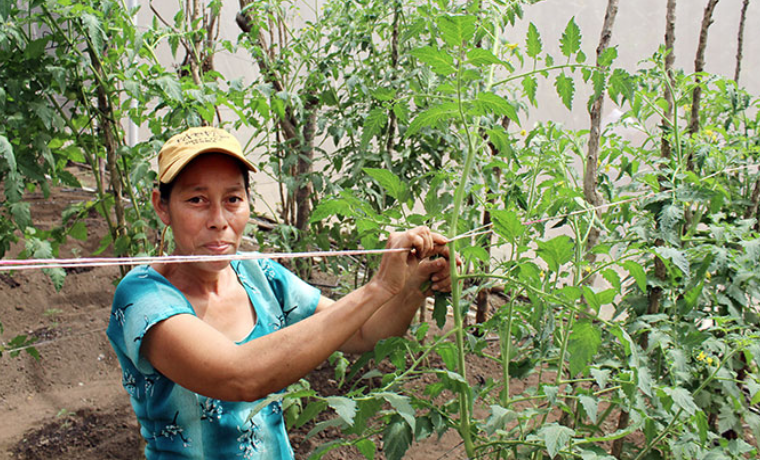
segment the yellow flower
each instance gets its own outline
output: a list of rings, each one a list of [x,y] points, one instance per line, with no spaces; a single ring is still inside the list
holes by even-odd
[[[590,266],[587,266],[584,268],[587,273],[590,273],[592,270]]]
[[[699,355],[698,355],[696,359],[699,361],[705,360],[706,356],[704,352],[705,351],[701,351]]]
[[[717,140],[717,134],[713,131],[710,129],[706,129],[704,132],[704,133],[706,137],[709,141],[714,142]]]
[[[611,167],[610,166],[608,163],[606,166],[605,164],[605,169],[604,167],[606,173],[608,173],[609,172]]]
[[[524,129],[523,128],[520,132],[521,137],[522,136],[526,136],[527,135],[527,131]]]
[[[705,275],[706,279],[709,280],[711,279],[711,274],[710,272],[706,272]]]
[[[514,51],[519,45],[516,43],[509,43],[508,45],[507,43],[507,47],[510,51]]]
[[[713,363],[713,358],[709,357],[707,359],[706,357],[706,362],[708,365],[712,365]]]

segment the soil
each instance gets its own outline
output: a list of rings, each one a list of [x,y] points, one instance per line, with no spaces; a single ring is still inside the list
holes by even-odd
[[[138,426],[127,395],[121,384],[121,370],[105,334],[110,312],[111,301],[120,272],[117,267],[69,269],[64,286],[58,293],[49,278],[39,271],[0,272],[0,321],[3,327],[0,342],[9,347],[7,342],[20,334],[35,339],[34,347],[40,354],[39,360],[24,351],[15,356],[7,350],[0,359],[0,460],[30,460],[59,458],[77,460],[98,460],[103,459],[134,460],[144,458]],[[36,228],[47,229],[60,224],[62,212],[68,205],[93,198],[92,194],[84,190],[54,189],[49,198],[35,193],[27,196]],[[451,459],[464,457],[457,435],[450,432],[442,437],[411,447],[406,457],[413,460]],[[86,256],[95,253],[107,228],[105,222],[95,212],[86,219],[88,239],[82,242],[71,238],[60,250],[58,257]],[[309,439],[305,436],[314,425],[308,425],[291,432],[291,442],[299,458],[306,458],[318,445],[341,436],[337,430],[328,429]],[[313,388],[323,395],[340,394],[332,367],[326,362],[307,377]],[[362,458],[356,449],[334,450],[324,457],[331,460]],[[319,286],[331,285],[335,281],[316,271],[313,280]],[[470,369],[474,375],[491,374],[488,362]],[[3,258],[16,258],[22,248],[16,243]]]

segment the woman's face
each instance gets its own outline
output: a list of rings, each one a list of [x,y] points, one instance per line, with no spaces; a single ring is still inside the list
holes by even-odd
[[[249,202],[241,169],[236,161],[227,155],[221,154],[203,154],[186,166],[175,180],[168,203],[162,202],[154,196],[154,204],[159,216],[166,225],[171,225],[175,243],[175,255],[221,255],[234,254],[239,246],[249,217]],[[209,267],[223,268],[227,266],[228,262],[212,263]]]

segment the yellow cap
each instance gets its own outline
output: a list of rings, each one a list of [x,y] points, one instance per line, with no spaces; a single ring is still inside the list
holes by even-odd
[[[241,161],[251,171],[258,171],[255,167],[243,154],[241,145],[234,136],[222,129],[211,127],[195,127],[173,136],[167,141],[161,149],[158,156],[159,182],[164,183],[171,183],[185,166],[199,155],[206,153],[221,153],[229,155]]]

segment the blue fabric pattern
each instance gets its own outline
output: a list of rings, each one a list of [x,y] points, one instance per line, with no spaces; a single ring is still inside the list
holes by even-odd
[[[136,267],[120,282],[115,294],[107,334],[122,367],[124,387],[129,394],[133,408],[141,425],[141,433],[147,442],[145,452],[147,460],[286,459],[295,458],[285,428],[280,402],[273,402],[254,416],[249,417],[257,402],[228,402],[205,397],[181,387],[157,372],[139,352],[143,338],[150,327],[176,314],[195,314],[191,305],[180,291],[154,269],[146,265]],[[262,260],[233,261],[231,265],[248,294],[257,316],[256,324],[248,337],[237,344],[243,344],[297,322],[313,314],[320,297],[320,292],[274,261]]]

